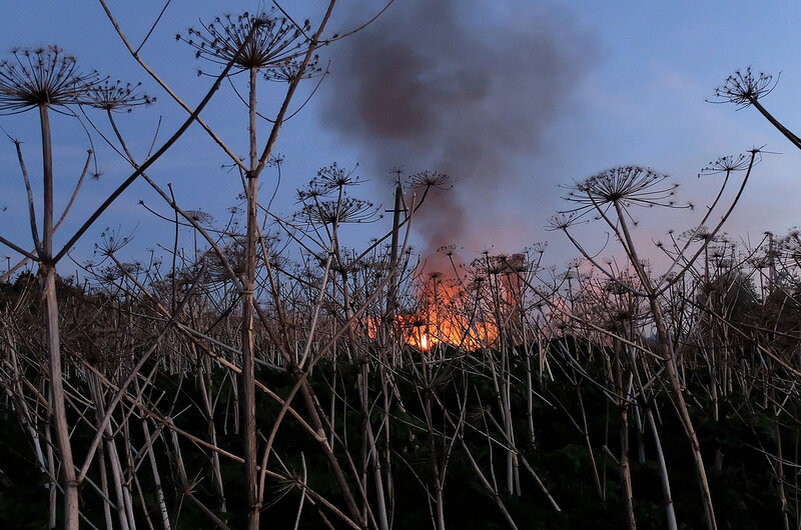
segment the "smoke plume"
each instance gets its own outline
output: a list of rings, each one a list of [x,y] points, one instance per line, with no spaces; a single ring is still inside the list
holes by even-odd
[[[454,190],[436,193],[416,220],[416,231],[424,238],[428,253],[445,244],[484,246],[473,234],[487,235],[487,229],[506,207],[505,200],[531,187],[532,176],[519,160],[538,154],[544,139],[570,100],[570,95],[587,68],[586,39],[571,27],[569,16],[559,10],[528,7],[517,1],[405,0],[395,2],[385,14],[365,30],[336,44],[332,52],[332,77],[324,107],[325,125],[360,145],[364,164],[374,175],[385,175],[391,168],[400,167],[410,174],[425,168],[448,174],[455,182]],[[362,18],[366,10],[357,10]]]

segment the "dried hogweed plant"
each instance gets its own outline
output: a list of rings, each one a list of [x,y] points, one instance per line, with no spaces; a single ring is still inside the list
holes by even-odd
[[[715,96],[719,100],[713,102],[722,103],[734,103],[739,108],[744,108],[753,104],[763,97],[771,93],[777,85],[778,78],[774,79],[773,76],[762,72],[754,73],[750,66],[745,71],[737,70],[727,78],[721,86],[715,89]]]
[[[149,105],[156,101],[156,98],[140,92],[141,83],[134,84],[126,83],[118,80],[114,81],[107,79],[88,87],[83,103],[92,107],[111,112],[131,112],[136,106]]]
[[[621,166],[604,171],[571,186],[564,199],[576,205],[574,208],[561,212],[566,214],[573,213],[578,218],[595,211],[603,215],[610,208],[620,207],[625,210],[633,206],[682,208],[689,207],[677,203],[674,197],[679,184],[667,182],[668,176],[649,169],[636,166]]]
[[[45,337],[42,347],[47,356],[46,373],[51,411],[47,420],[55,437],[54,445],[58,450],[60,471],[55,470],[52,458],[49,465],[52,491],[56,490],[56,480],[62,483],[65,528],[78,528],[79,512],[79,487],[85,476],[74,459],[67,408],[63,369],[59,303],[56,287],[57,279],[56,264],[68,247],[60,253],[54,253],[54,233],[70,209],[87,173],[93,154],[91,149],[72,195],[59,220],[55,222],[53,149],[50,111],[77,116],[71,107],[83,105],[97,106],[100,97],[110,112],[112,101],[125,101],[127,105],[133,105],[137,100],[131,88],[118,84],[111,84],[93,71],[86,73],[80,70],[74,57],[67,54],[59,46],[51,45],[41,48],[12,50],[11,57],[0,61],[0,114],[18,114],[37,108],[42,142],[42,206],[39,219],[33,193],[19,140],[13,140],[28,195],[28,205],[32,238],[36,247],[34,255],[0,237],[0,241],[38,263],[38,271]],[[51,528],[55,525],[55,495],[51,495]],[[83,465],[84,470],[92,461],[94,452],[90,450]]]
[[[63,49],[55,45],[30,49],[12,49],[12,57],[0,60],[0,114],[15,114],[43,106],[56,107],[87,102],[87,93],[100,82],[97,72],[82,72],[78,67],[76,57],[65,53]]]
[[[738,110],[750,106],[754,107],[797,148],[801,149],[801,139],[786,127],[767,110],[761,103],[761,99],[772,92],[778,84],[778,75],[775,79],[772,75],[760,72],[755,74],[749,66],[743,71],[739,70],[727,77],[723,84],[715,90],[715,99],[709,101],[713,103],[734,103]]]
[[[200,28],[188,28],[185,36],[178,34],[176,40],[184,41],[196,50],[195,56],[219,65],[226,65],[233,60],[235,70],[241,72],[253,69],[261,70],[265,79],[276,79],[289,78],[299,72],[296,59],[305,53],[306,33],[311,29],[307,20],[302,27],[298,27],[284,17],[277,16],[275,10],[256,15],[245,12],[235,17],[230,14],[217,17],[211,23],[201,23]],[[249,37],[255,27],[254,37]]]

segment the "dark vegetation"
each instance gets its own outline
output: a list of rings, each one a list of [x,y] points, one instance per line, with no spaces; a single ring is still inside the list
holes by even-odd
[[[275,215],[258,197],[260,177],[282,169],[272,150],[300,82],[321,76],[316,50],[342,37],[323,35],[334,2],[316,25],[297,23],[278,12],[219,18],[177,37],[211,64],[212,87],[197,108],[191,109],[163,83],[116,27],[132,55],[188,117],[167,140],[139,160],[130,152],[114,115],[153,101],[132,86],[78,73],[75,60],[56,47],[17,51],[0,66],[0,112],[36,111],[42,135],[41,209],[29,191],[31,233],[35,248],[29,251],[0,234],[0,241],[22,258],[0,278],[0,521],[7,528],[407,528],[787,528],[801,525],[799,482],[801,291],[801,240],[795,231],[781,238],[768,234],[756,248],[738,248],[723,235],[722,226],[742,195],[761,151],[718,159],[704,173],[721,175],[721,191],[694,227],[659,244],[668,265],[654,273],[632,235],[638,208],[682,208],[666,175],[633,166],[610,169],[572,186],[566,196],[570,208],[552,218],[551,227],[569,237],[583,258],[561,273],[541,266],[544,246],[509,256],[484,255],[463,266],[449,247],[441,250],[447,271],[423,276],[407,243],[408,232],[428,196],[449,186],[447,177],[431,170],[397,180],[392,224],[362,249],[345,248],[341,237],[349,224],[376,221],[378,208],[358,196],[358,177],[335,164],[323,168],[298,195],[298,214],[289,220]],[[85,122],[128,163],[132,173],[59,249],[52,240],[61,218],[55,210],[49,115],[55,108]],[[242,183],[244,207],[223,224],[183,207],[146,172],[192,123],[201,126],[229,158]],[[162,259],[132,260],[121,257],[130,240],[108,229],[96,246],[98,258],[69,279],[56,274],[61,260],[125,188],[140,177],[159,195],[176,238]],[[199,116],[224,79],[231,77],[248,111],[248,157],[240,160]],[[716,93],[724,101],[757,108],[798,148],[801,143],[758,101],[773,89],[771,77],[748,70],[731,76]],[[606,224],[616,258],[601,262],[584,249],[576,227],[587,219]],[[259,145],[257,93],[266,78],[287,88],[274,106],[266,140]],[[13,140],[27,190],[32,188],[19,141]],[[74,191],[79,191],[94,154],[90,152]],[[190,230],[193,246],[179,244]]]
[[[425,527],[438,519],[465,528],[584,528],[619,528],[626,525],[627,495],[621,473],[630,476],[633,515],[642,527],[664,527],[666,511],[655,434],[664,454],[679,528],[705,526],[695,468],[656,350],[652,320],[642,302],[611,282],[574,269],[551,284],[535,283],[537,250],[517,272],[525,281],[510,288],[509,272],[488,256],[457,272],[474,287],[466,297],[484,322],[499,322],[498,336],[472,352],[441,341],[426,352],[407,344],[377,316],[360,316],[345,324],[344,292],[368,315],[386,314],[386,293],[366,304],[362,298],[384,268],[380,253],[350,265],[360,273],[328,284],[314,334],[309,329],[325,270],[317,264],[275,266],[274,281],[282,286],[281,317],[266,285],[255,338],[259,361],[256,409],[261,435],[268,437],[297,381],[307,373],[313,410],[325,419],[325,436],[332,450],[328,456],[312,432],[292,416],[280,422],[266,484],[264,514],[277,527],[326,528],[343,526],[341,485],[332,474],[329,457],[345,463],[346,485],[367,492],[357,503],[377,510],[376,476],[381,476],[388,517],[397,528]],[[96,423],[126,377],[135,373],[79,493],[82,517],[102,528],[104,505],[114,513],[119,503],[129,503],[135,523],[160,525],[160,503],[174,526],[211,527],[216,519],[234,529],[246,525],[247,501],[243,494],[242,450],[237,335],[241,320],[234,290],[212,272],[212,257],[167,272],[131,263],[91,267],[92,281],[79,286],[69,279],[58,282],[69,421],[76,459],[83,460],[96,432]],[[684,396],[700,442],[720,528],[772,528],[797,521],[798,406],[796,337],[801,320],[801,305],[795,299],[792,233],[769,252],[755,248],[744,261],[732,261],[737,252],[728,242],[672,291],[668,306]],[[4,333],[0,518],[8,527],[46,528],[50,487],[48,460],[58,455],[47,441],[47,393],[39,310],[40,286],[35,276],[26,272],[0,286]],[[411,277],[404,273],[396,288],[398,319],[420,308]],[[282,357],[280,342],[302,347],[311,336],[310,352],[325,351],[313,369],[301,371],[302,349]],[[118,466],[128,499],[114,497],[113,467]],[[442,298],[439,311],[460,311],[461,302]],[[776,283],[757,288],[759,276],[776,276]],[[647,411],[654,413],[656,432],[648,428]],[[308,412],[299,403],[296,412],[306,423]],[[136,363],[155,347],[150,357],[137,369]],[[176,291],[176,312],[167,310]],[[414,326],[434,321],[430,313]]]

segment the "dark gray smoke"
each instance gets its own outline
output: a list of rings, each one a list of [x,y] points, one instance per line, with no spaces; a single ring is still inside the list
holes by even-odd
[[[530,191],[532,175],[520,167],[519,158],[538,153],[543,139],[568,102],[588,63],[585,40],[571,25],[566,14],[555,9],[529,8],[522,1],[397,0],[383,17],[362,32],[341,42],[332,51],[332,76],[324,111],[325,124],[361,145],[367,168],[374,174],[385,174],[395,166],[410,172],[428,168],[448,174],[455,179],[455,189],[437,194],[417,218],[416,231],[425,238],[429,252],[445,244],[482,245],[487,241],[475,241],[473,233],[485,237],[508,197],[514,197],[525,180]],[[358,10],[358,16],[364,17],[366,10]],[[515,229],[497,226],[497,230]]]

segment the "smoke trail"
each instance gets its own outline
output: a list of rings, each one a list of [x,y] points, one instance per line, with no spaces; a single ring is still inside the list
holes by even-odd
[[[324,124],[362,146],[367,167],[376,174],[383,174],[394,166],[408,170],[435,169],[455,178],[456,189],[436,195],[417,221],[416,231],[425,238],[428,253],[445,244],[484,244],[473,239],[504,207],[504,197],[513,195],[530,176],[515,161],[538,151],[553,122],[558,118],[587,65],[585,38],[570,26],[570,20],[559,10],[524,7],[522,2],[495,2],[444,0],[406,0],[396,2],[380,20],[332,49],[332,77],[324,107]]]

